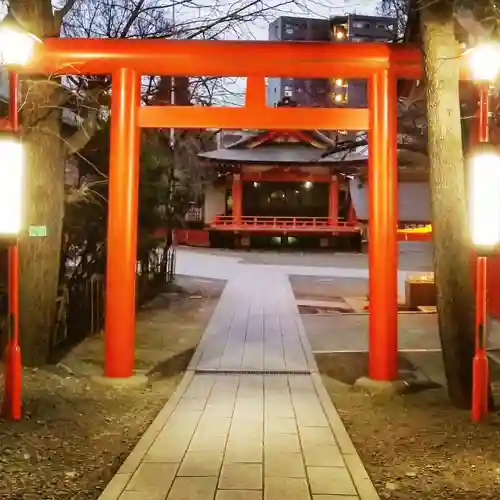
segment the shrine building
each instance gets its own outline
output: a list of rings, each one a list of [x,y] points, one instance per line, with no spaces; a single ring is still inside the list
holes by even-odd
[[[203,207],[201,211],[202,231],[178,231],[182,243],[204,246],[231,247],[246,247],[272,244],[359,250],[366,241],[368,218],[367,192],[365,188],[368,165],[367,146],[361,146],[345,151],[338,151],[338,133],[298,130],[286,132],[274,131],[240,132],[232,142],[212,151],[199,153],[203,168],[208,170],[205,177],[212,180],[205,187]],[[400,240],[427,239],[428,233],[419,229],[428,225],[430,220],[429,207],[428,172],[424,156],[399,151],[399,183]]]

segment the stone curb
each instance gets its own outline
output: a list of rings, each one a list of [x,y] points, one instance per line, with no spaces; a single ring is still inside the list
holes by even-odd
[[[125,461],[99,497],[98,500],[117,500],[124,490],[127,484],[151,446],[160,433],[178,404],[192,380],[194,376],[194,371],[187,370],[175,391],[147,429]]]
[[[335,438],[337,441],[342,454],[343,458],[350,473],[358,493],[360,500],[381,500],[361,460],[344,425],[325,388],[320,373],[312,373],[311,376],[314,386]]]
[[[302,345],[302,348],[306,358],[307,365],[309,369],[311,374],[315,374],[319,373],[318,367],[316,361],[316,359],[314,355],[302,321],[298,312],[297,313],[298,317],[298,321],[296,321],[297,326],[300,340]]]

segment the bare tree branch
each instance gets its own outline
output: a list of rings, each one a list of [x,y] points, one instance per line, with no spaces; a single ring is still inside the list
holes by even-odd
[[[59,9],[54,12],[54,22],[59,28],[60,29],[64,18],[70,11],[74,6],[77,0],[67,0],[65,4]]]
[[[67,155],[71,155],[83,149],[89,142],[94,135],[99,129],[98,112],[97,108],[89,109],[88,116],[83,121],[79,128],[69,139],[65,140],[65,148]]]

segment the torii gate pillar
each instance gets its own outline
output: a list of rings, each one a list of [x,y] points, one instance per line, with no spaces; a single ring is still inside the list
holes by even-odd
[[[112,89],[110,155],[108,204],[107,259],[105,322],[105,376],[117,378],[132,376],[134,367],[134,343],[136,299],[136,271],[139,171],[140,130],[138,123],[138,116],[140,101],[140,78],[135,70],[122,68],[112,74]]]
[[[398,213],[397,116],[396,78],[388,69],[374,73],[369,82],[369,107],[370,111],[368,184],[369,194],[369,304],[370,309],[369,326],[369,374],[371,379],[383,381],[396,380],[398,373],[397,361],[398,341],[398,248],[397,235]]]

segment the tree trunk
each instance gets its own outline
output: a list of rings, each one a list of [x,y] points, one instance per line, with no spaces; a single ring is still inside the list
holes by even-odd
[[[61,128],[60,92],[61,88],[57,79],[36,76],[31,80],[22,82],[23,91],[21,117],[22,136],[27,152],[27,169],[26,218],[27,225],[46,226],[47,237],[22,236],[19,248],[20,269],[19,324],[23,363],[31,366],[43,364],[47,361],[56,318],[56,304],[60,266],[61,239],[64,210],[64,173],[66,153],[60,136]],[[50,0],[10,0],[9,5],[13,14],[23,27],[41,38],[59,36],[62,11],[54,11]]]
[[[56,317],[56,302],[58,290],[62,228],[64,212],[64,167],[65,157],[60,136],[60,126],[61,112],[56,109],[47,109],[53,93],[57,91],[57,82],[38,81],[30,84],[29,92],[25,96],[23,111],[24,139],[27,149],[27,225],[46,226],[47,237],[23,237],[20,242],[20,334],[23,363],[30,366],[41,365],[47,361]]]
[[[454,24],[450,12],[444,11],[439,2],[421,10],[421,19],[425,56],[425,70],[427,82],[427,105],[430,169],[430,185],[432,205],[435,275],[438,293],[437,305],[440,336],[449,395],[453,404],[461,408],[470,408],[472,387],[472,363],[474,352],[474,297],[471,283],[470,268],[471,254],[467,226],[466,189],[459,101],[459,70],[458,59],[459,49],[454,33]]]

